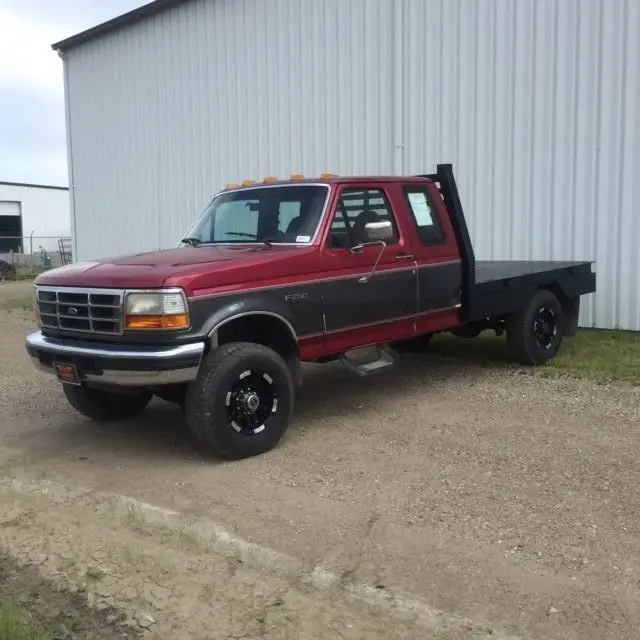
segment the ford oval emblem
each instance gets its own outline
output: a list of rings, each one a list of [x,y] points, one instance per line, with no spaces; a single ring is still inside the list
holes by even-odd
[[[74,316],[78,314],[78,309],[75,307],[69,307],[67,310],[69,315],[73,315]]]

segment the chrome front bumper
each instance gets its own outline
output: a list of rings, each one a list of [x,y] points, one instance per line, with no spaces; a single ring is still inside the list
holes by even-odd
[[[82,342],[72,343],[63,340],[46,337],[39,330],[27,336],[25,344],[28,355],[37,369],[55,375],[54,362],[70,363],[75,365],[82,381],[92,384],[115,386],[155,386],[188,382],[196,378],[205,346],[205,342],[199,342],[173,346],[141,345],[132,346],[115,344],[98,347]]]

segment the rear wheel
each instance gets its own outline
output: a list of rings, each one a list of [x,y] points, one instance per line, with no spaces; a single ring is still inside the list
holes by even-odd
[[[264,453],[277,445],[288,426],[294,403],[295,388],[290,369],[285,361],[277,352],[260,344],[237,342],[222,345],[205,357],[196,380],[190,383],[186,398],[185,412],[188,426],[198,439],[224,457],[235,459],[246,458]]]
[[[99,422],[108,422],[120,420],[134,416],[145,409],[151,398],[152,394],[146,392],[133,395],[129,395],[82,386],[75,386],[64,384],[63,389],[69,404],[77,411],[83,415]]]
[[[539,290],[534,295],[527,306],[523,311],[514,314],[507,320],[507,338],[509,349],[517,361],[521,364],[532,366],[540,365],[555,357],[561,345],[564,333],[564,317],[562,307],[557,297],[550,290]]]

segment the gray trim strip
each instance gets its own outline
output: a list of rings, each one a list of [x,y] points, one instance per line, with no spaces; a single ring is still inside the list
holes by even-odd
[[[367,276],[371,274],[370,269],[365,272],[329,277],[321,277],[313,279],[252,287],[241,289],[235,289],[230,291],[214,292],[201,295],[190,296],[188,300],[201,300],[209,298],[215,298],[223,296],[236,295],[274,289],[301,286],[348,279],[357,279],[363,276]],[[448,266],[461,263],[460,259],[430,264],[404,266],[399,268],[380,270],[374,272],[373,277],[389,274],[402,273],[400,272],[429,269]]]
[[[326,335],[345,332],[362,328],[372,327],[404,320],[417,319],[421,317],[430,315],[446,311],[457,309],[462,306],[458,304],[452,306],[435,309],[431,309],[427,311],[399,316],[394,317],[372,322],[346,326],[346,327],[331,330],[326,332]],[[308,335],[301,336],[301,338],[313,337],[320,334],[310,334]]]

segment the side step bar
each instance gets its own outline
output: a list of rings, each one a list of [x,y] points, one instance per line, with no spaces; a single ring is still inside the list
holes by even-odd
[[[349,371],[361,377],[366,377],[387,371],[395,367],[398,362],[398,354],[386,344],[376,345],[376,354],[377,358],[375,360],[361,363],[356,362],[344,354],[339,358]]]

